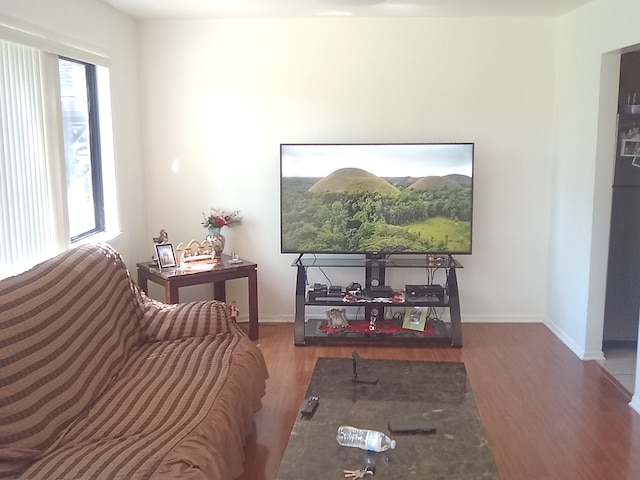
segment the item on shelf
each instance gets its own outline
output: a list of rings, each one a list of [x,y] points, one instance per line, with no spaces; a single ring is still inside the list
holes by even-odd
[[[229,213],[219,209],[211,208],[209,216],[203,212],[204,221],[200,223],[209,231],[206,240],[210,243],[215,258],[219,261],[225,245],[226,239],[221,232],[222,227],[230,227],[236,224],[240,224],[242,220],[240,216],[240,212],[236,210]]]
[[[393,434],[423,434],[428,435],[435,434],[437,431],[429,421],[424,418],[401,417],[389,420],[388,425],[389,431]]]
[[[214,256],[210,254],[205,254],[201,255],[197,255],[189,257],[184,258],[181,264],[184,265],[196,264],[207,263],[213,263],[214,259]]]
[[[365,296],[373,298],[391,298],[395,295],[392,287],[384,285],[380,285],[378,286],[372,286],[364,290]]]
[[[436,284],[431,285],[405,285],[405,294],[407,299],[416,299],[420,298],[425,299],[439,301],[444,301],[445,297],[445,290],[443,286]]]
[[[319,397],[315,396],[309,396],[304,402],[299,412],[305,417],[309,417],[313,415],[318,406],[319,402]]]
[[[394,294],[392,298],[392,302],[395,303],[404,303],[405,301],[405,296],[403,292],[394,292]]]
[[[175,267],[177,264],[174,250],[172,244],[168,243],[169,244],[156,244],[155,247],[156,252],[157,264],[160,268]]]
[[[353,447],[376,452],[382,452],[396,447],[396,442],[383,433],[378,431],[358,428],[350,426],[339,426],[336,438],[341,446]]]
[[[180,263],[180,269],[187,271],[200,271],[209,270],[215,267],[218,263],[212,254],[202,254],[183,258]]]
[[[210,227],[217,228],[221,228],[226,226],[230,227],[234,225],[242,223],[242,218],[239,210],[233,211],[229,213],[219,209],[211,208],[209,216],[203,213],[204,220],[201,224],[207,229]]]
[[[328,298],[326,290],[309,290],[308,294],[308,298],[310,302],[312,302],[320,300],[333,300],[333,298]]]
[[[343,300],[347,303],[397,303],[398,301],[395,292],[393,297],[375,297],[367,296],[364,291],[360,293],[353,294],[348,294],[344,296]]]
[[[211,245],[207,241],[199,242],[195,240],[191,240],[188,244],[179,243],[176,249],[177,251],[177,255],[180,265],[185,265],[190,264],[191,266],[204,264],[199,260],[207,259],[211,259],[210,263],[213,263],[213,257],[214,257]]]
[[[360,367],[366,371],[368,370],[359,354],[355,350],[352,353],[352,381],[356,383],[377,384],[379,377],[368,374],[363,375],[358,371],[358,367]]]
[[[220,261],[222,253],[224,249],[226,242],[226,238],[221,232],[221,228],[212,227],[208,227],[209,233],[206,238],[206,240],[211,246],[215,260]]]
[[[423,331],[408,331],[402,328],[402,324],[394,321],[380,321],[376,322],[376,331],[372,333],[369,329],[370,325],[368,321],[350,321],[346,327],[330,327],[327,320],[316,320],[320,323],[317,329],[324,334],[335,334],[337,337],[344,333],[347,337],[352,334],[386,335],[405,334],[409,335],[414,334],[419,337],[433,335],[438,333],[431,323],[427,323]]]
[[[414,307],[406,307],[402,328],[406,329],[418,331],[424,331],[426,326],[427,316],[427,308],[425,307],[414,306]]]
[[[236,322],[239,316],[239,311],[236,304],[236,300],[230,302],[229,309],[230,317]]]
[[[158,237],[153,237],[152,239],[154,243],[159,244],[164,244],[168,242],[169,238],[168,234],[165,229],[161,229]]]
[[[347,328],[348,324],[346,317],[346,309],[331,309],[326,311],[327,321],[330,328]]]

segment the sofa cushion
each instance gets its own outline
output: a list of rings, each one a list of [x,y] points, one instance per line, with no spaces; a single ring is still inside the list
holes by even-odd
[[[31,479],[99,479],[108,472],[108,478],[128,480],[146,479],[164,473],[164,478],[235,478],[242,470],[242,446],[247,430],[252,424],[252,413],[259,407],[264,388],[265,367],[261,356],[253,344],[245,337],[221,334],[214,336],[187,338],[143,345],[130,359],[115,382],[86,414],[67,431],[54,450],[32,465],[20,478]]]
[[[109,248],[92,245],[72,249],[17,276],[0,281],[0,431],[0,465],[7,475],[7,468],[19,471],[48,449],[52,448],[57,439],[104,392],[125,363],[140,340],[133,284],[120,256]]]

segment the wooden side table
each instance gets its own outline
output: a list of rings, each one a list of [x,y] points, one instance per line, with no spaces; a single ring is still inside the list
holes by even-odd
[[[221,263],[212,266],[207,270],[185,270],[178,268],[169,268],[159,269],[155,263],[149,262],[137,264],[138,284],[144,292],[148,294],[148,280],[164,287],[165,293],[165,303],[179,303],[179,296],[178,292],[180,287],[210,283],[214,284],[214,299],[226,302],[226,281],[238,278],[247,278],[248,284],[249,324],[249,338],[256,341],[259,337],[258,314],[257,276],[257,264],[244,260],[240,263],[230,263],[231,257],[223,254]]]

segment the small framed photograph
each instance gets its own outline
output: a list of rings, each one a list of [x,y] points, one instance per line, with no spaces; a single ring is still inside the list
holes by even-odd
[[[623,139],[621,149],[620,156],[630,156],[634,157],[636,156],[640,156],[640,139]]]
[[[427,307],[419,307],[406,307],[405,312],[402,328],[407,329],[419,331],[424,331],[426,325],[427,315]]]
[[[171,267],[175,267],[177,264],[174,250],[173,245],[169,243],[169,244],[156,245],[155,247],[157,255],[159,267],[162,268]]]

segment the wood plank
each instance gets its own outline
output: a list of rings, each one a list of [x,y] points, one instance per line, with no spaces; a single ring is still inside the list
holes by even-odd
[[[495,458],[500,478],[524,480],[562,479],[567,480],[640,479],[640,416],[629,407],[630,396],[613,382],[595,361],[582,362],[542,324],[463,324],[464,348],[411,346],[343,345],[294,347],[292,324],[261,324],[261,335],[258,343],[265,357],[270,374],[262,409],[255,415],[256,433],[247,440],[245,470],[241,480],[271,480],[275,477],[307,386],[318,357],[350,358],[352,351],[356,349],[363,359],[461,361],[465,363]]]

